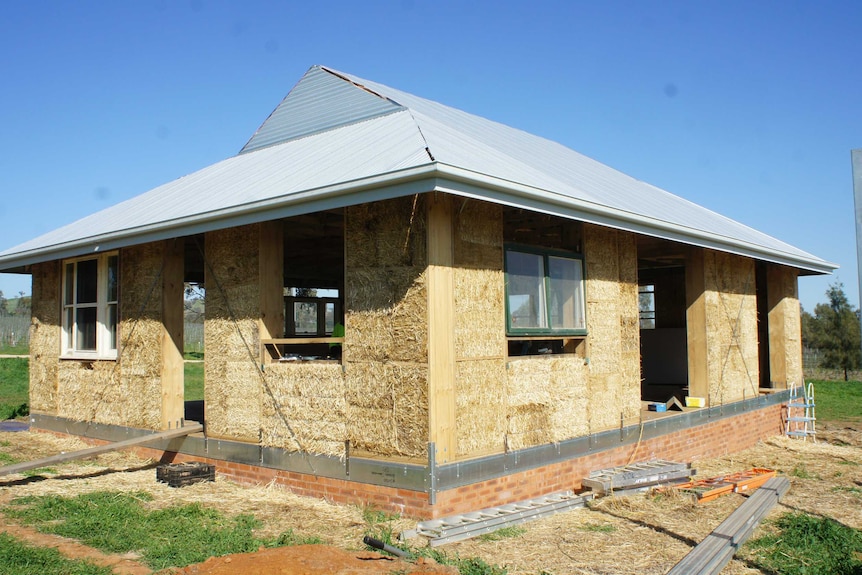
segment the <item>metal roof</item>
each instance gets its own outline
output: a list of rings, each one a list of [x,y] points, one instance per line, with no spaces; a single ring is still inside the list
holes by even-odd
[[[239,154],[8,250],[0,252],[0,271],[20,271],[23,265],[139,243],[403,195],[437,190],[567,217],[788,265],[809,273],[830,273],[837,266],[756,230],[592,160],[560,144],[432,101],[316,65],[309,70],[255,133]]]

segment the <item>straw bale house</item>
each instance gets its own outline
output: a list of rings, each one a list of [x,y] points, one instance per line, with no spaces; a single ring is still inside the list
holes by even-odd
[[[203,419],[206,433],[156,447],[165,460],[199,459],[216,463],[219,473],[241,481],[275,481],[297,491],[341,501],[365,502],[419,516],[437,517],[578,487],[589,470],[657,458],[688,461],[749,446],[762,437],[780,432],[787,388],[802,381],[798,275],[831,273],[835,265],[537,136],[329,68],[311,67],[237,155],[1,253],[0,271],[32,274],[31,427],[110,441]],[[189,282],[205,285],[205,387],[203,407],[183,400],[183,289]],[[702,397],[707,407],[657,414],[644,410],[647,402]]]

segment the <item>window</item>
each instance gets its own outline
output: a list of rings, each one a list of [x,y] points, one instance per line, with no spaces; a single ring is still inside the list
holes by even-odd
[[[332,336],[336,325],[342,321],[340,314],[340,303],[337,290],[322,289],[300,290],[293,288],[287,288],[286,292],[292,294],[299,292],[304,295],[285,295],[285,333],[287,337],[321,337]]]
[[[118,295],[118,256],[115,252],[94,257],[69,260],[64,263],[63,282],[63,332],[62,355],[68,357],[99,359],[115,359],[117,355]]]
[[[507,330],[510,335],[541,335],[546,334],[569,335],[580,335],[586,333],[584,305],[584,286],[583,263],[581,257],[573,253],[544,251],[531,248],[511,247],[506,249],[505,259],[506,277]]]
[[[647,285],[640,285],[638,289],[639,293],[638,302],[639,306],[640,329],[656,329],[656,314],[655,285],[649,284]]]

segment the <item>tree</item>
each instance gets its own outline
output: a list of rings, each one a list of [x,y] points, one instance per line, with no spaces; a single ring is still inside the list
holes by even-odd
[[[0,317],[9,315],[8,313],[7,300],[4,295],[1,289],[0,292]]]
[[[860,334],[860,318],[859,311],[854,309],[847,299],[841,281],[830,285],[826,292],[828,302],[815,305],[813,317],[807,317],[803,313],[803,329],[808,332],[803,337],[811,347],[819,350],[823,353],[822,366],[829,368],[844,370],[844,380],[848,381],[848,371],[859,368],[862,363],[862,334]]]

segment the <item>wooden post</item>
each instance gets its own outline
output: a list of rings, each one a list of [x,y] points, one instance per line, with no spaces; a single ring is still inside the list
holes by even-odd
[[[184,366],[183,361],[184,297],[184,261],[183,242],[176,239],[163,241],[163,264],[161,288],[162,331],[160,339],[162,361],[161,366],[161,390],[162,396],[161,429],[165,430],[175,428],[184,417]]]
[[[283,278],[284,252],[283,223],[279,220],[260,223],[259,250],[259,272],[260,310],[259,329],[260,339],[283,338],[284,328],[284,282]]]
[[[686,302],[687,306],[686,315],[688,376],[689,396],[709,398],[708,361],[708,339],[706,315],[706,299],[704,249],[693,247],[688,250],[686,261],[685,275],[686,281]]]
[[[801,374],[792,373],[794,365],[801,366],[801,329],[798,309],[799,305],[796,293],[797,289],[797,272],[791,268],[770,264],[767,270],[767,292],[769,355],[769,364],[771,380],[775,387],[785,388],[801,379]]]
[[[429,440],[435,444],[438,464],[453,460],[456,454],[455,417],[455,352],[454,337],[455,333],[453,253],[453,215],[450,197],[441,193],[433,193],[429,202],[427,235],[428,255],[428,362]]]

